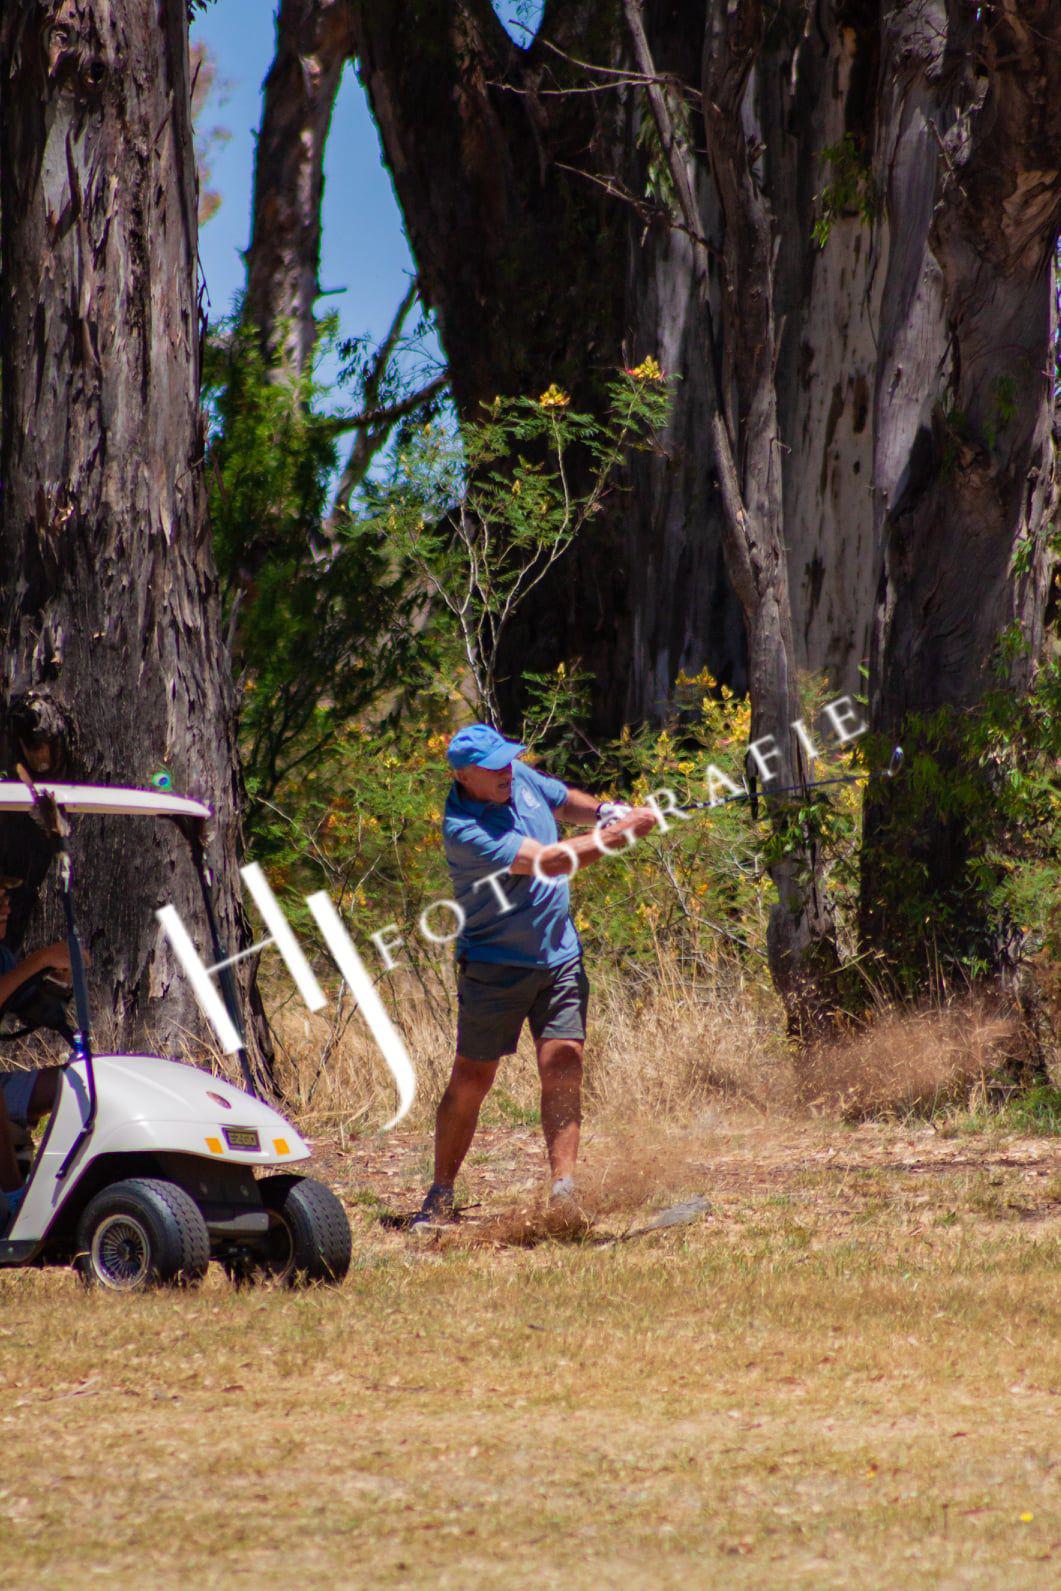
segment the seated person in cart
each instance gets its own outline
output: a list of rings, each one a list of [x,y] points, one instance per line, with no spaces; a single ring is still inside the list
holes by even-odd
[[[22,1179],[16,1158],[13,1127],[31,1127],[52,1109],[55,1098],[59,1067],[46,1067],[41,1069],[0,1072],[0,1236],[21,1199]],[[32,952],[19,961],[4,941],[10,912],[10,891],[19,885],[20,880],[0,876],[0,1009],[32,977],[44,971],[54,971],[56,983],[68,982],[70,975],[69,949],[65,942],[57,942]]]

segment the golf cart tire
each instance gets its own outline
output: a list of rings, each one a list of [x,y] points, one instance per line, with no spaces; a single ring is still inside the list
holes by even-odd
[[[124,1180],[105,1187],[87,1205],[78,1222],[76,1267],[85,1284],[120,1291],[141,1291],[156,1285],[195,1286],[205,1277],[210,1257],[210,1242],[203,1214],[186,1190],[167,1180],[143,1177]]]
[[[351,1258],[351,1235],[348,1219],[340,1201],[330,1188],[312,1178],[287,1173],[261,1178],[258,1186],[263,1205],[270,1212],[276,1234],[289,1249],[283,1264],[264,1271],[257,1269],[255,1275],[272,1276],[283,1285],[294,1286],[315,1282],[340,1283],[348,1272]]]

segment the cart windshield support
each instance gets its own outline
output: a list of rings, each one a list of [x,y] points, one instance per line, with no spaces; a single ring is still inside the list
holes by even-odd
[[[80,1132],[57,1175],[64,1177],[93,1128],[97,1105],[91,1042],[91,1020],[84,960],[76,925],[73,892],[73,868],[68,842],[70,830],[68,816],[73,813],[130,816],[157,816],[171,819],[188,843],[201,893],[225,1007],[241,1040],[240,1061],[246,1089],[254,1097],[261,1098],[247,1055],[236,987],[229,958],[221,945],[211,886],[212,877],[206,858],[206,824],[213,814],[203,802],[169,792],[47,782],[35,783],[26,769],[18,766],[19,781],[0,781],[0,816],[7,812],[32,812],[50,840],[58,862],[77,1023],[71,1058],[84,1062],[89,1106]]]

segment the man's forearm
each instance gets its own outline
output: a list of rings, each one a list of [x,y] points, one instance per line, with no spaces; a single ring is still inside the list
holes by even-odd
[[[569,788],[567,800],[556,813],[557,818],[566,823],[588,827],[596,825],[598,808],[603,798],[580,791]]]
[[[568,877],[607,856],[620,853],[635,841],[628,833],[612,828],[600,830],[595,828],[593,832],[549,845],[541,845],[531,840],[523,840],[520,852],[509,870],[514,875],[534,874],[541,878]]]

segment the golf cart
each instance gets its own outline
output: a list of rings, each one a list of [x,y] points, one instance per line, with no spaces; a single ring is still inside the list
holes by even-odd
[[[7,1039],[48,1026],[70,1043],[70,1055],[60,1070],[55,1103],[37,1153],[24,1141],[25,1194],[9,1229],[0,1233],[0,1266],[74,1264],[86,1283],[128,1292],[163,1283],[188,1285],[200,1282],[212,1257],[238,1282],[273,1278],[284,1284],[342,1280],[350,1264],[351,1238],[345,1211],[329,1187],[289,1170],[312,1153],[298,1132],[260,1097],[244,1050],[240,1051],[245,1090],[188,1064],[149,1055],[92,1054],[84,965],[74,917],[68,814],[165,817],[175,823],[190,846],[210,931],[215,967],[228,961],[220,944],[205,856],[206,805],[159,788],[148,791],[32,782],[20,769],[24,782],[0,782],[0,814],[34,812],[59,860],[77,1028],[69,1027],[64,1004],[69,995],[47,970],[34,975],[0,1008],[0,1030],[13,1015],[20,1025]],[[238,1034],[241,1029],[231,964],[217,972],[225,1007]],[[282,1168],[278,1174],[256,1175],[265,1168]]]

